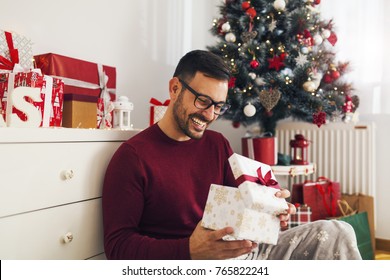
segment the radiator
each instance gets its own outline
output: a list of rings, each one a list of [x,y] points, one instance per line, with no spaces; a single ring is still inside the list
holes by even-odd
[[[362,193],[368,195],[375,196],[375,127],[373,123],[360,123],[356,124],[348,123],[331,123],[324,125],[319,128],[314,124],[298,122],[282,122],[277,125],[275,136],[276,135],[278,142],[278,152],[290,155],[289,141],[294,138],[295,134],[303,134],[310,142],[308,149],[308,160],[316,165],[316,173],[305,176],[297,176],[291,179],[291,183],[302,182],[306,180],[314,180],[320,176],[324,176],[334,181],[340,182],[341,192],[348,194]]]

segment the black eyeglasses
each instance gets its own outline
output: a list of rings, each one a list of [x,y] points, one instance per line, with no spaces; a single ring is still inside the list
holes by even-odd
[[[199,93],[192,88],[185,82],[179,78],[179,80],[185,88],[189,90],[190,92],[196,96],[195,100],[194,101],[194,105],[196,108],[205,110],[209,108],[213,105],[214,105],[214,114],[217,115],[221,115],[225,113],[230,107],[230,105],[224,102],[216,102],[212,100],[209,96]]]

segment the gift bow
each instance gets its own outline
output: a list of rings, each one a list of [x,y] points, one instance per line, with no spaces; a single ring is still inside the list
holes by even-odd
[[[240,184],[246,181],[248,181],[263,185],[268,187],[272,187],[278,189],[280,189],[280,186],[279,186],[277,181],[273,179],[272,180],[272,175],[271,170],[268,171],[264,177],[263,176],[261,171],[261,167],[259,167],[256,172],[257,172],[257,177],[249,175],[244,174],[242,175],[238,178],[237,179],[238,184]]]
[[[158,106],[168,106],[170,102],[170,99],[165,100],[163,104],[161,101],[160,101],[154,98],[151,98],[150,101],[151,104]]]
[[[0,55],[0,69],[9,70],[13,70],[15,64],[19,63],[19,57],[18,50],[14,48],[12,36],[12,33],[4,31],[9,51],[10,59],[10,60]]]

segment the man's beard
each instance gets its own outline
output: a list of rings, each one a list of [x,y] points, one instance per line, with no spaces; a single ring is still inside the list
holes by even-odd
[[[210,122],[205,119],[201,114],[193,113],[195,114],[188,115],[188,117],[186,117],[186,112],[187,110],[183,107],[182,103],[183,97],[183,91],[179,96],[177,101],[176,101],[174,105],[173,112],[174,118],[178,127],[184,134],[192,139],[196,139],[196,140],[200,139],[203,135],[204,131],[196,133],[190,132],[192,131],[188,128],[190,127],[190,122],[192,122],[191,118],[195,117],[207,123],[206,128],[207,128]]]

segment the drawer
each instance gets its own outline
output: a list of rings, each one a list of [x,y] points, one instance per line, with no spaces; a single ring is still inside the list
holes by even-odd
[[[1,180],[0,189],[0,217],[63,204],[94,198],[101,196],[102,184],[107,166],[113,154],[122,142],[70,142],[68,143],[34,143],[12,144],[0,144],[0,176]]]
[[[2,218],[0,218],[0,259],[87,259],[103,253],[103,236],[101,206],[101,199],[94,199],[88,201],[76,203],[23,214]],[[70,241],[65,243],[64,238],[66,234],[71,234],[74,238]]]

